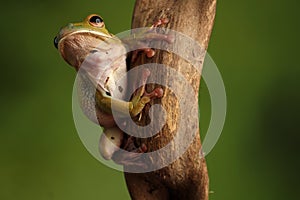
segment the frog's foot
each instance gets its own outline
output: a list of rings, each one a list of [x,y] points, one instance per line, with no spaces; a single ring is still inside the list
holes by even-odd
[[[150,73],[149,69],[144,69],[142,74],[141,85],[143,85],[144,86],[143,89],[143,93],[142,97],[146,97],[152,99],[157,98],[161,98],[163,95],[163,89],[160,87],[155,88],[154,90],[149,93],[145,90],[145,87],[147,81],[149,76],[150,76],[151,72]]]
[[[169,34],[159,33],[157,28],[162,25],[168,24],[169,23],[169,19],[167,18],[163,18],[154,22],[153,24],[146,33],[145,35],[145,39],[147,40],[151,40],[152,39],[165,41],[169,43],[173,43],[174,41],[174,36],[171,34]]]
[[[144,152],[145,153],[147,150],[147,148],[145,144],[142,144],[138,149],[134,143],[134,139],[135,140],[133,136],[129,136],[131,137],[128,137],[126,142],[122,150],[115,152],[112,158],[112,160],[118,164],[123,165],[127,167],[131,166],[147,168],[146,162],[141,159]]]
[[[145,153],[147,150],[147,148],[145,144],[143,142],[139,148],[136,147],[135,142],[135,137],[131,136],[129,136],[126,141],[123,147],[121,148],[123,149],[130,152],[137,153]]]
[[[154,89],[153,91],[149,93],[145,91],[145,86],[147,82],[148,78],[151,74],[150,70],[146,68],[147,69],[143,69],[142,74],[140,81],[140,85],[142,85],[142,87],[135,93],[135,97],[137,95],[139,95],[143,97],[147,97],[151,99],[156,98],[161,98],[163,95],[163,89],[159,87]]]
[[[157,98],[161,98],[163,95],[163,89],[161,87],[157,87],[159,88],[156,88],[152,91],[149,93],[145,91],[143,97],[147,97],[151,99]]]
[[[149,69],[144,69],[141,76],[140,83],[139,85],[143,85],[135,92],[131,101],[133,104],[133,108],[131,111],[131,116],[134,117],[141,113],[146,104],[150,102],[153,99],[157,98],[161,98],[163,95],[163,89],[159,87],[150,92],[151,93],[146,92],[145,88],[146,86],[147,80],[151,73],[150,73]]]
[[[148,47],[149,46],[141,42],[138,42],[137,50],[133,51],[131,58],[131,61],[132,63],[136,61],[139,53],[141,52],[145,53],[148,58],[150,58],[154,56],[155,55],[155,51],[152,49]]]
[[[160,40],[165,41],[169,43],[173,43],[174,41],[174,36],[171,34],[158,33],[156,28],[162,25],[168,24],[169,20],[168,18],[163,18],[154,22],[150,28],[143,34],[143,41],[138,42],[136,46],[138,50],[135,50],[132,55],[131,61],[133,62],[136,61],[138,53],[140,52],[144,52],[149,59],[155,55],[155,51],[149,47],[149,41],[154,40]]]

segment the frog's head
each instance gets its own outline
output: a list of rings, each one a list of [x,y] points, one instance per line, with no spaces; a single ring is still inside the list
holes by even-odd
[[[62,56],[65,60],[67,62],[78,70],[81,64],[89,53],[93,52],[98,45],[103,41],[108,38],[112,38],[112,36],[107,30],[101,16],[93,14],[87,17],[83,22],[75,23],[70,23],[66,26],[62,28],[58,34],[54,39],[54,45],[59,51]]]

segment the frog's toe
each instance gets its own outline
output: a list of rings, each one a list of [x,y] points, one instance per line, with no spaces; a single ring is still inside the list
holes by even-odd
[[[164,93],[162,88],[160,87],[156,88],[151,92],[149,93],[145,92],[144,94],[144,98],[145,96],[151,98],[149,99],[160,98],[162,97]]]

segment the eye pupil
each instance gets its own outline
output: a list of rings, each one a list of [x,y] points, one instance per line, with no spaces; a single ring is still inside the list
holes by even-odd
[[[98,16],[93,16],[90,18],[90,22],[92,23],[99,24],[103,22],[102,18]]]
[[[58,50],[58,38],[56,36],[54,39],[54,45]]]

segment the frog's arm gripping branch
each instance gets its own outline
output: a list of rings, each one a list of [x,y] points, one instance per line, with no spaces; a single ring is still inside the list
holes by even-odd
[[[146,76],[142,77],[142,85],[137,91],[130,102],[128,102],[118,99],[113,98],[105,93],[103,90],[97,90],[95,96],[96,105],[100,107],[100,108],[108,113],[109,113],[113,112],[111,111],[112,107],[117,112],[125,117],[127,116],[129,110],[129,114],[133,117],[134,117],[141,113],[147,103],[149,103],[152,98],[158,98],[162,97],[163,93],[162,89],[158,88],[154,89],[151,93],[147,93],[145,90],[146,82],[147,78],[150,74],[150,73]]]

